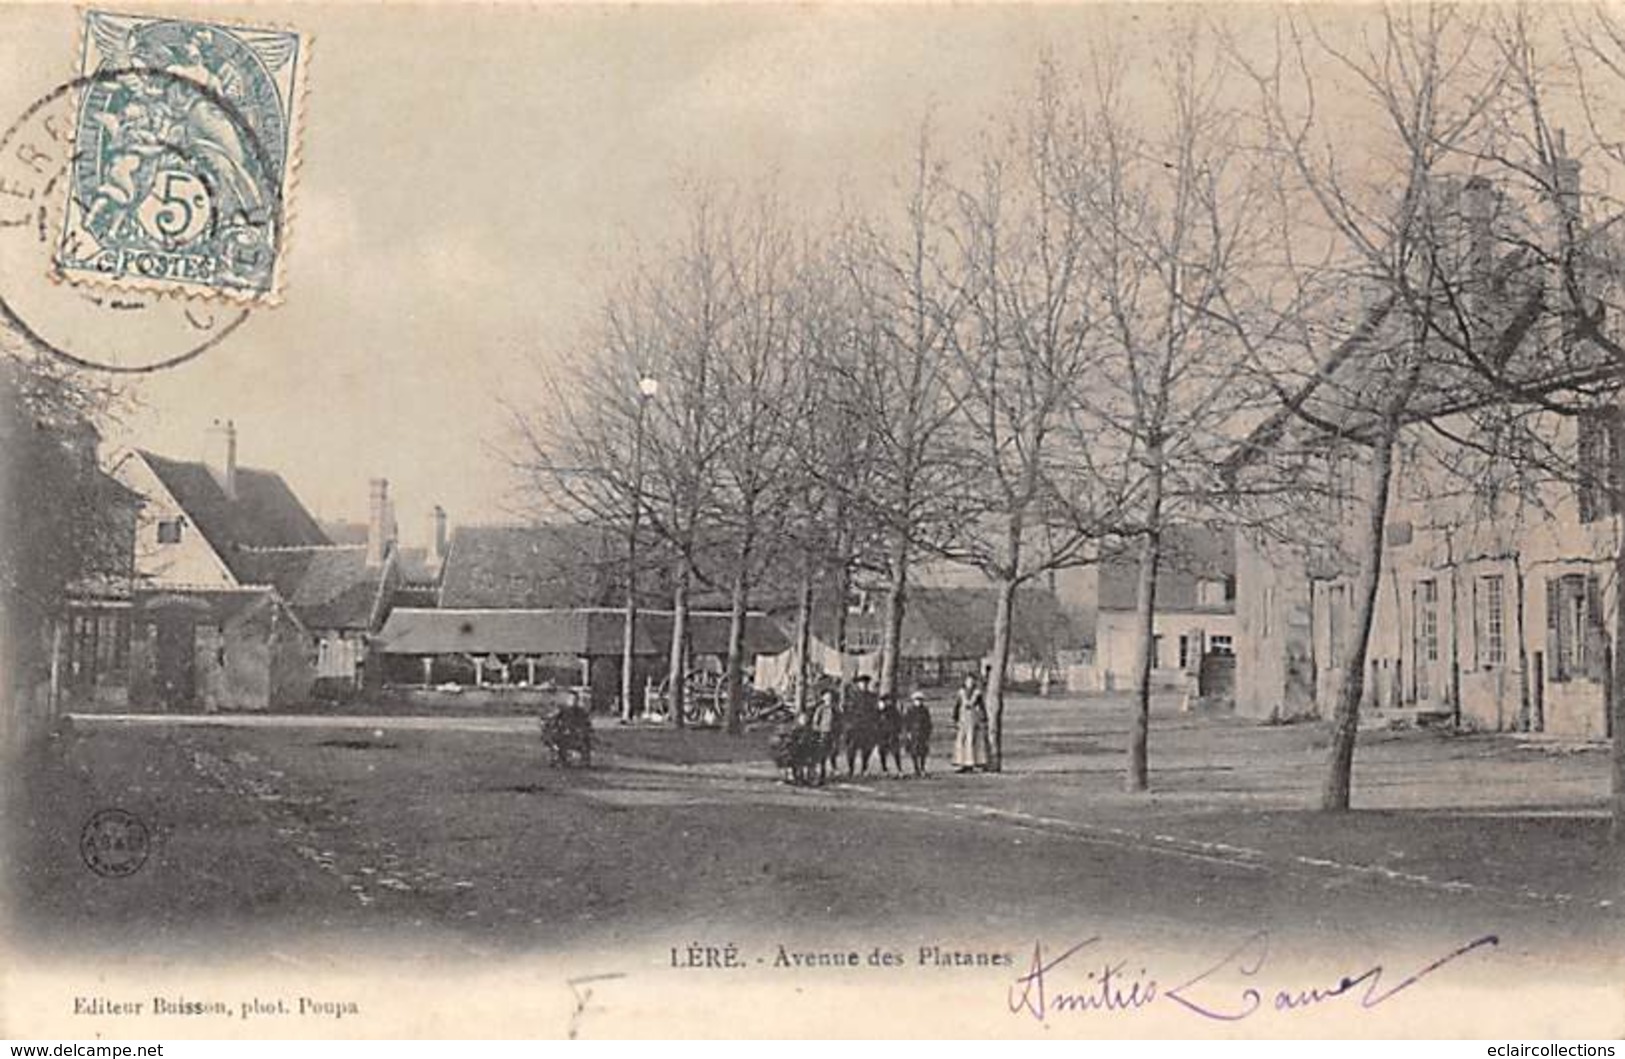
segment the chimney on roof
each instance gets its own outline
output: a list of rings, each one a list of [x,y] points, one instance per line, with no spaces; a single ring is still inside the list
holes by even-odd
[[[381,567],[395,541],[395,522],[392,503],[389,498],[387,479],[375,478],[369,482],[369,510],[366,552],[366,564],[370,567]]]
[[[1553,191],[1556,201],[1562,246],[1565,253],[1569,250],[1577,233],[1581,217],[1580,162],[1567,153],[1565,132],[1559,129],[1555,138],[1553,166]]]
[[[228,498],[234,500],[237,496],[237,441],[234,423],[230,420],[223,422],[216,418],[206,432],[204,462],[211,475]]]
[[[1496,208],[1496,192],[1490,180],[1482,175],[1475,175],[1466,182],[1462,192],[1461,207],[1468,243],[1469,280],[1475,282],[1488,281],[1493,264],[1493,221]]]
[[[1580,186],[1580,162],[1568,154],[1566,147],[1566,134],[1563,129],[1557,130],[1554,154],[1554,190],[1565,211],[1577,215],[1579,206]]]
[[[443,564],[447,553],[447,514],[442,506],[436,504],[432,510],[427,563],[430,569],[438,570]]]

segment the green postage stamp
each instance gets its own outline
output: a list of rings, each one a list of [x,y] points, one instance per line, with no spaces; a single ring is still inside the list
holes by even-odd
[[[286,231],[288,190],[296,162],[300,81],[306,59],[306,42],[294,31],[240,27],[186,19],[89,11],[85,16],[80,72],[82,89],[76,121],[76,157],[70,173],[54,265],[61,279],[255,301],[272,300],[278,292]]]

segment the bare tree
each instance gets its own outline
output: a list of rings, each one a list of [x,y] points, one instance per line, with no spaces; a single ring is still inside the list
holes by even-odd
[[[860,509],[867,524],[883,538],[878,559],[887,588],[879,673],[882,693],[898,693],[902,635],[910,576],[917,555],[941,545],[956,520],[958,468],[945,441],[956,415],[953,394],[948,384],[953,365],[953,332],[964,309],[947,272],[948,249],[942,225],[951,196],[941,162],[934,156],[928,126],[922,126],[908,178],[901,186],[900,219],[854,220],[839,247],[840,278],[853,313],[842,355],[825,361],[838,387],[830,396],[844,407],[844,419],[855,427],[864,463],[860,473],[832,483]]]
[[[1146,790],[1158,582],[1170,527],[1211,518],[1215,456],[1254,397],[1241,370],[1267,226],[1259,169],[1240,145],[1237,116],[1226,99],[1225,66],[1214,58],[1198,26],[1185,25],[1168,57],[1157,60],[1157,123],[1124,101],[1124,54],[1107,50],[1097,54],[1081,120],[1089,131],[1091,168],[1085,191],[1084,264],[1098,285],[1100,304],[1095,375],[1085,407],[1096,449],[1129,470],[1121,532],[1138,543],[1135,702],[1126,778],[1129,790]]]
[[[1297,88],[1283,93],[1282,65],[1251,67],[1276,139],[1302,192],[1317,206],[1341,255],[1337,268],[1348,281],[1376,293],[1379,310],[1322,362],[1312,401],[1300,401],[1292,412],[1330,435],[1368,448],[1370,504],[1355,596],[1357,605],[1334,718],[1332,751],[1322,805],[1346,810],[1374,593],[1383,558],[1383,535],[1395,447],[1406,428],[1425,430],[1462,448],[1488,449],[1499,459],[1529,460],[1541,446],[1530,415],[1590,415],[1618,384],[1619,366],[1598,323],[1598,260],[1583,240],[1576,171],[1548,117],[1555,101],[1528,10],[1480,11],[1430,6],[1383,13],[1355,50],[1336,49],[1309,25],[1285,22],[1287,64],[1296,69]],[[1330,83],[1359,89],[1381,134],[1355,164],[1338,150],[1335,132],[1316,114],[1315,101]],[[1333,70],[1324,82],[1309,71]]]
[[[791,240],[771,199],[753,205],[729,242],[725,265],[731,301],[737,308],[723,345],[710,402],[718,444],[717,525],[726,562],[730,612],[726,674],[726,729],[731,733],[742,731],[743,674],[747,612],[755,579],[785,557],[783,526],[795,482],[795,451],[787,434],[798,426],[788,414],[799,377],[793,361],[795,324],[791,286],[797,269]]]
[[[714,192],[702,188],[690,194],[682,237],[631,265],[606,300],[597,325],[577,347],[543,369],[548,410],[515,409],[516,469],[532,492],[531,503],[545,515],[561,515],[626,534],[635,520],[647,538],[638,552],[665,566],[672,613],[666,705],[672,725],[684,725],[684,697],[689,668],[689,598],[704,569],[704,552],[720,544],[716,526],[721,456],[727,437],[717,428],[721,415],[717,397],[728,341],[739,317],[738,290],[729,271],[733,235]],[[652,400],[639,391],[645,377],[659,384]]]
[[[11,343],[12,334],[0,328],[0,672],[5,675],[0,694],[10,729],[30,736],[38,730],[29,722],[40,715],[38,692],[59,667],[70,602],[77,594],[128,591],[133,579],[135,505],[140,501],[101,471],[98,462],[99,427],[117,408],[119,393],[43,355]],[[51,697],[60,690],[51,679]]]
[[[1017,592],[1024,582],[1048,570],[1089,560],[1108,520],[1110,489],[1091,450],[1071,427],[1079,423],[1083,388],[1092,384],[1101,309],[1086,253],[1089,213],[1087,195],[1089,141],[1066,106],[1058,69],[1044,63],[1029,107],[980,157],[974,184],[961,190],[951,231],[959,249],[956,299],[965,305],[965,320],[949,330],[958,368],[951,377],[963,498],[959,504],[959,533],[943,552],[979,568],[995,583],[997,593],[988,689],[992,768],[1002,767],[1005,691]]]

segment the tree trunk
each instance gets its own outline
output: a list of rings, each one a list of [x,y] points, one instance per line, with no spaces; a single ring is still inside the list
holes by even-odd
[[[900,678],[903,621],[905,616],[908,572],[908,543],[906,537],[900,534],[891,554],[891,579],[888,590],[880,672],[880,692],[894,697],[898,694]]]
[[[1333,721],[1328,773],[1322,795],[1321,808],[1326,811],[1347,811],[1350,806],[1352,764],[1357,736],[1366,660],[1382,565],[1385,527],[1394,448],[1397,438],[1397,419],[1390,414],[1375,448],[1373,482],[1369,508],[1366,545],[1354,598],[1357,608],[1350,623],[1351,639],[1346,657],[1341,659],[1342,675]]]
[[[637,698],[637,518],[632,516],[632,533],[627,534],[626,555],[626,620],[621,630],[621,722],[628,724],[641,712]]]
[[[1612,653],[1613,678],[1607,705],[1611,746],[1611,774],[1610,791],[1611,813],[1610,839],[1614,848],[1616,867],[1625,867],[1625,832],[1625,579],[1625,513],[1617,516],[1621,524],[1616,537],[1614,561],[1614,602],[1615,646]],[[1613,451],[1611,455],[1615,469],[1615,488],[1625,481],[1625,408],[1614,409]],[[1625,505],[1617,495],[1614,504],[1616,511],[1625,511]]]
[[[1125,787],[1129,792],[1145,792],[1149,786],[1148,754],[1149,722],[1156,643],[1155,626],[1157,579],[1162,555],[1163,463],[1161,445],[1153,442],[1148,453],[1151,464],[1148,486],[1147,531],[1142,544],[1136,596],[1136,633],[1135,706],[1132,720]]]
[[[1450,634],[1451,638],[1450,655],[1450,683],[1449,702],[1452,714],[1452,729],[1460,731],[1462,715],[1461,688],[1459,594],[1459,564],[1454,553],[1454,542],[1447,535],[1447,547],[1450,566]]]
[[[639,579],[638,560],[638,540],[642,513],[644,405],[641,397],[637,409],[633,456],[633,499],[627,543],[627,563],[621,682],[621,711],[623,723],[628,723],[647,709],[647,704],[639,701],[636,674],[636,633]]]
[[[1513,728],[1518,731],[1528,731],[1531,706],[1531,693],[1528,652],[1526,640],[1527,632],[1525,624],[1526,592],[1525,578],[1520,558],[1515,551],[1513,558],[1516,592],[1516,628],[1519,681],[1519,712]]]
[[[1149,786],[1148,754],[1149,722],[1156,643],[1155,628],[1157,578],[1161,559],[1161,530],[1154,519],[1142,543],[1136,595],[1136,632],[1135,705],[1132,721],[1126,789],[1132,792],[1145,792]],[[1154,501],[1160,508],[1160,494]]]
[[[841,702],[844,707],[846,684],[853,674],[848,672],[847,657],[849,602],[851,583],[851,563],[844,551],[838,561],[833,605],[834,631],[834,644],[839,656],[841,687]]]
[[[1610,802],[1611,808],[1610,839],[1615,848],[1617,860],[1625,860],[1625,641],[1620,633],[1625,632],[1625,612],[1621,609],[1625,596],[1625,546],[1625,540],[1616,544],[1614,560],[1615,610],[1615,647],[1612,653],[1613,680],[1608,703],[1611,752]]]
[[[677,581],[673,594],[673,614],[668,673],[668,704],[670,724],[677,729],[685,726],[684,712],[686,687],[688,624],[688,596],[691,573],[686,558],[679,563]]]
[[[635,662],[637,610],[635,578],[627,590],[623,632],[621,686],[621,718],[624,723],[630,723],[640,711],[636,708],[636,667]]]
[[[730,734],[742,733],[744,696],[744,656],[748,581],[749,545],[742,550],[732,585],[726,671],[726,731]]]
[[[1011,649],[1015,600],[1017,581],[1013,575],[1008,575],[997,584],[996,606],[993,635],[992,662],[986,694],[989,711],[990,771],[1002,771],[1002,738],[1006,673]]]
[[[51,724],[55,724],[62,714],[63,686],[63,669],[65,650],[65,619],[53,616],[50,620],[50,649],[47,711]]]
[[[813,573],[813,564],[810,556],[804,555],[798,598],[795,651],[797,670],[795,677],[795,708],[798,715],[805,713],[811,706],[809,682],[811,678],[810,654],[814,596]]]

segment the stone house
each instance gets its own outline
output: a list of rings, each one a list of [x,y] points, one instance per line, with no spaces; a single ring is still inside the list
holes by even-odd
[[[144,500],[136,529],[135,584],[128,626],[128,700],[134,706],[182,710],[262,710],[304,704],[316,693],[358,688],[364,679],[370,636],[383,624],[397,578],[394,517],[385,480],[373,480],[369,496],[369,535],[364,544],[335,545],[278,473],[239,465],[235,425],[217,422],[209,430],[203,460],[185,461],[135,449],[116,462],[111,473]]]
[[[1213,695],[1228,693],[1229,661],[1239,646],[1235,613],[1238,573],[1232,533],[1201,526],[1174,526],[1165,531],[1157,581],[1152,674],[1153,687],[1184,688],[1199,681],[1206,667]],[[1133,553],[1105,559],[1085,573],[1093,579],[1096,604],[1095,660],[1090,680],[1094,690],[1113,691],[1134,687],[1139,649],[1137,618],[1139,563]]]
[[[1471,413],[1500,399],[1444,371],[1421,396],[1419,422],[1402,430],[1396,447],[1377,596],[1363,681],[1363,707],[1414,720],[1436,719],[1487,730],[1522,730],[1588,740],[1610,735],[1606,698],[1616,635],[1612,557],[1621,533],[1611,409],[1601,405],[1593,415],[1552,417],[1543,434],[1545,469],[1484,457],[1475,462],[1441,437],[1470,438],[1487,453],[1495,447]],[[1332,440],[1284,412],[1259,427],[1232,459],[1232,474],[1263,451],[1306,453],[1325,484],[1322,510],[1304,521],[1320,528],[1317,539],[1287,544],[1258,532],[1237,535],[1237,712],[1266,721],[1329,715],[1345,677],[1365,507],[1343,500],[1370,492],[1370,474]],[[1523,326],[1515,310],[1553,280],[1541,267],[1528,265],[1528,219],[1477,178],[1440,187],[1460,221],[1466,266],[1454,296],[1477,326],[1490,325],[1504,356],[1546,373],[1548,363],[1583,372],[1588,362],[1551,318]],[[1364,325],[1292,400],[1314,420],[1359,436],[1358,403],[1334,395],[1355,392],[1376,376],[1374,351],[1405,323],[1369,301]],[[1562,209],[1578,217],[1578,166],[1561,163]],[[1525,223],[1516,239],[1498,229]],[[1616,280],[1598,269],[1590,274],[1606,284]]]

